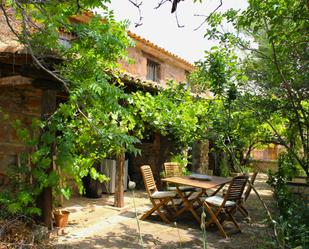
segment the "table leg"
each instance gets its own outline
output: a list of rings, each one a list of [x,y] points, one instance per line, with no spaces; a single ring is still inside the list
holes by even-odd
[[[177,212],[176,213],[174,216],[175,217],[179,216],[181,214],[187,210],[189,210],[192,214],[194,217],[198,222],[199,224],[201,221],[199,215],[196,213],[192,204],[185,195],[179,188],[179,186],[176,186],[178,194],[181,198],[184,204],[184,207]],[[193,200],[195,200],[194,198]]]
[[[221,186],[213,193],[210,195],[212,196],[216,195],[225,185],[226,184],[221,184],[223,185],[219,185]]]

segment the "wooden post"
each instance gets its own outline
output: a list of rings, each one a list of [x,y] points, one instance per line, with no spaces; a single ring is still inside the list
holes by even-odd
[[[125,162],[125,154],[126,153],[122,152],[116,157],[116,181],[115,186],[114,205],[116,207],[124,207],[124,180],[125,166],[124,168]]]
[[[48,187],[43,189],[42,193],[38,197],[37,203],[39,208],[42,210],[42,220],[46,226],[50,229],[52,229],[52,208],[53,210],[52,203],[52,187]],[[53,114],[56,108],[56,91],[52,90],[46,90],[43,92],[42,101],[41,119],[46,119],[52,114]],[[46,170],[48,171],[45,173],[49,173],[53,170],[53,166],[51,162],[50,168]],[[53,150],[52,145],[51,150],[51,155],[53,151]],[[51,156],[51,160],[52,158],[52,154]]]

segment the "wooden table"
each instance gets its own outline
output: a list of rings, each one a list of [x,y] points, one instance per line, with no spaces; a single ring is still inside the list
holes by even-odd
[[[178,176],[180,177],[174,176],[176,177],[171,177],[163,179],[161,180],[168,183],[176,184],[177,193],[181,198],[184,204],[183,208],[177,211],[174,217],[177,217],[187,210],[189,210],[197,221],[201,223],[200,217],[199,216],[196,212],[194,208],[193,203],[197,201],[204,194],[205,194],[207,189],[214,188],[218,187],[217,188],[214,193],[211,194],[214,195],[219,191],[220,191],[225,184],[230,182],[231,178],[220,177],[216,176],[211,176],[211,180],[209,181],[193,179],[188,176]],[[184,193],[178,186],[185,185],[194,187],[199,188],[202,190],[195,198],[189,200],[189,196]]]

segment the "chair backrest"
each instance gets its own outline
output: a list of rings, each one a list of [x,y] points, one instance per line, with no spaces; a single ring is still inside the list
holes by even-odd
[[[180,164],[176,162],[165,162],[164,165],[165,177],[181,176],[182,174],[180,166]]]
[[[225,201],[233,201],[237,202],[237,201],[241,200],[242,195],[245,187],[248,180],[248,176],[246,175],[240,175],[242,176],[237,176],[233,178],[231,183],[230,183],[229,187],[225,196]]]
[[[149,165],[144,165],[142,166],[141,167],[141,171],[143,178],[144,184],[147,192],[149,196],[154,192],[157,191],[156,183],[155,182],[151,168]]]
[[[252,185],[253,185],[255,180],[258,173],[259,172],[254,172],[250,179],[250,184],[248,184],[247,188],[244,194],[244,200],[246,201],[248,198],[252,189]]]

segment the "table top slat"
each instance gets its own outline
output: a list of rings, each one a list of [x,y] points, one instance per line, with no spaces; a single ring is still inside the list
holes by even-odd
[[[188,176],[174,176],[176,177],[171,177],[162,179],[162,181],[175,184],[182,185],[186,185],[199,188],[206,189],[212,188],[220,185],[225,184],[231,181],[231,178],[228,178],[216,176],[211,176],[212,179],[210,181],[193,179]]]

